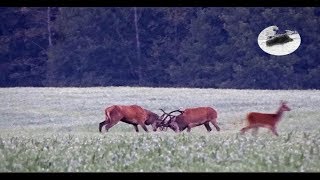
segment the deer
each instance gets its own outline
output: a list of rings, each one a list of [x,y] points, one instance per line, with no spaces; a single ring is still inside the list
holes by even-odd
[[[280,106],[276,112],[277,113],[271,114],[255,112],[252,112],[248,113],[246,119],[248,123],[248,125],[240,130],[240,133],[243,134],[250,129],[254,129],[253,134],[257,134],[258,130],[258,128],[262,127],[267,128],[271,131],[274,135],[279,136],[279,135],[276,129],[277,127],[277,125],[282,118],[284,112],[286,111],[290,111],[291,109],[287,106],[287,102],[283,101],[280,101]]]
[[[204,125],[208,132],[212,131],[210,124],[211,123],[213,124],[217,131],[220,131],[220,128],[217,123],[217,111],[210,107],[198,107],[194,108],[188,108],[183,111],[179,110],[175,110],[165,114],[168,115],[164,118],[162,120],[158,127],[162,127],[160,129],[164,127],[168,127],[174,131],[177,132],[181,132],[187,129],[187,132],[191,132],[191,128],[202,125]],[[179,112],[180,114],[176,116],[174,116],[170,115],[174,112]],[[165,119],[169,116],[170,116],[169,122],[165,122]]]
[[[101,134],[102,130],[102,128],[105,124],[105,128],[106,132],[112,127],[120,121],[130,124],[134,126],[136,132],[139,132],[138,125],[139,125],[147,132],[149,132],[146,126],[147,125],[152,125],[154,131],[156,131],[157,126],[161,121],[158,115],[152,112],[137,105],[113,105],[111,106],[106,108],[105,111],[105,120],[99,123],[99,131]]]

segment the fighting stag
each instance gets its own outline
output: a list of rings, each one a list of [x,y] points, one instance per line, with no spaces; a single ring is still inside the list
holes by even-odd
[[[290,111],[291,109],[287,106],[287,102],[282,101],[280,102],[280,106],[279,108],[275,114],[269,114],[256,112],[252,112],[247,115],[247,119],[248,125],[240,130],[241,134],[243,134],[250,129],[254,128],[253,129],[253,134],[255,134],[258,132],[258,128],[261,127],[267,128],[271,130],[274,135],[278,136],[278,134],[276,130],[277,125],[281,119],[284,112],[285,111]]]
[[[198,107],[196,108],[188,108],[183,111],[179,110],[175,110],[170,112],[171,113],[166,113],[166,117],[163,118],[161,123],[159,124],[160,128],[168,127],[174,131],[177,132],[181,132],[187,128],[187,132],[190,132],[192,128],[197,126],[204,125],[208,132],[212,130],[209,124],[210,122],[213,124],[217,131],[220,131],[220,127],[217,124],[217,113],[213,108],[209,107]],[[174,116],[170,115],[174,112],[178,112],[181,114],[177,116]],[[165,121],[167,117],[170,117],[168,121],[166,123]]]
[[[107,132],[109,129],[120,121],[130,124],[134,126],[136,132],[139,132],[138,125],[140,125],[147,133],[148,131],[146,125],[152,125],[154,131],[156,131],[157,126],[161,121],[158,115],[137,105],[112,105],[114,106],[107,107],[105,110],[105,120],[99,123],[99,132],[102,132],[102,128],[105,124],[105,128]]]

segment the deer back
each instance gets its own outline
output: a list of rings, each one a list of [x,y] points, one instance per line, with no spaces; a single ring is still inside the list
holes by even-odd
[[[280,106],[276,113],[272,114],[262,113],[256,112],[252,112],[247,115],[247,119],[250,125],[251,124],[263,124],[273,126],[275,126],[279,121],[282,117],[283,112],[286,111],[290,111],[291,109],[287,106],[287,102],[281,101],[280,102]]]
[[[189,123],[204,122],[213,119],[217,118],[217,113],[213,108],[209,107],[200,107],[196,108],[193,108],[185,109],[184,113],[179,116],[182,116],[184,120],[185,121]]]
[[[138,121],[142,121],[144,122],[147,118],[147,114],[143,108],[139,106],[135,105],[131,105],[129,106],[118,106],[118,107],[122,113],[125,118],[130,120],[133,119]]]
[[[128,121],[136,124],[141,122],[143,123],[145,122],[147,118],[147,114],[144,109],[139,106],[135,105],[128,105],[130,106],[124,105],[114,105],[109,107],[105,109],[106,117],[106,121],[116,121],[120,120],[124,118]]]
[[[273,126],[278,120],[278,118],[276,114],[270,114],[254,112],[252,112],[247,115],[247,120],[249,124],[263,124]]]

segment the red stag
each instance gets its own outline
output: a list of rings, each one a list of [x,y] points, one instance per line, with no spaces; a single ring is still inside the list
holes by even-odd
[[[158,115],[137,105],[114,105],[105,109],[105,120],[100,123],[99,124],[99,130],[101,133],[103,125],[107,125],[106,126],[105,128],[107,132],[109,129],[120,121],[133,125],[137,133],[138,131],[139,133],[138,126],[139,124],[147,133],[148,131],[146,125],[152,125],[154,131],[156,131],[157,126],[161,121]]]
[[[175,131],[176,132],[180,132],[187,128],[187,132],[190,132],[192,128],[197,126],[204,125],[208,132],[212,130],[209,124],[211,122],[215,127],[217,131],[221,131],[218,125],[217,124],[217,113],[213,108],[209,107],[198,107],[196,108],[190,108],[183,110],[185,111],[176,110],[169,113],[166,113],[167,115],[159,125],[161,127],[168,127]],[[164,122],[167,117],[173,115],[170,115],[174,112],[180,112],[181,114],[177,116],[170,117],[170,120],[166,123]]]
[[[248,130],[252,128],[255,130],[253,132],[257,133],[259,127],[264,127],[270,129],[274,135],[278,136],[278,134],[276,130],[276,127],[279,122],[280,121],[284,111],[290,111],[291,109],[287,106],[287,102],[280,101],[280,106],[278,110],[275,114],[269,114],[254,112],[249,113],[247,116],[247,118],[248,126],[245,127],[240,130],[241,132],[241,134],[243,134]]]

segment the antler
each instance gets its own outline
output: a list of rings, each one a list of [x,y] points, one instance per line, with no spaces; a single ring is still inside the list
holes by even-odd
[[[171,111],[171,112],[167,114],[171,115],[169,114],[176,112],[180,112],[181,114],[185,112],[183,111],[182,111],[178,109],[178,110]]]
[[[165,114],[167,114],[163,109],[160,109],[163,113],[160,117],[161,120],[163,118]]]
[[[165,122],[164,124],[165,120],[169,117],[169,114],[167,113],[162,109],[160,109],[163,113],[160,117],[159,119],[163,120],[158,124],[162,127],[160,128],[162,131],[164,126]],[[167,115],[166,117],[164,116]],[[171,115],[170,116],[171,118]]]
[[[162,114],[160,118],[162,119],[164,116],[164,115],[168,115],[164,118],[165,120],[168,116],[173,117],[175,116],[170,114],[172,113],[177,112],[178,112],[182,113],[180,114],[184,113],[184,111],[178,110],[171,111],[170,113],[166,113],[163,109],[159,109],[163,112],[163,116]]]
[[[171,118],[171,115],[167,113],[162,109],[160,109],[163,113],[160,117],[161,120],[162,118],[162,122],[159,124],[163,124],[163,123],[167,118],[169,115]],[[163,116],[168,115],[165,117]]]
[[[175,117],[177,116],[173,115],[170,115],[175,112],[180,112],[181,114],[185,112],[178,109],[178,110],[171,111],[170,113],[167,113],[163,110],[161,109],[159,109],[165,113],[162,115],[167,115],[167,116],[163,118],[162,122],[160,124],[163,126],[166,124],[164,123],[166,119],[170,116],[170,118],[168,122],[167,123],[168,125],[170,121],[171,123],[171,120]]]

